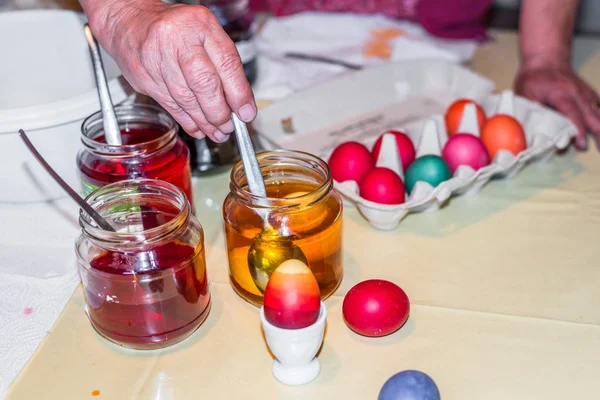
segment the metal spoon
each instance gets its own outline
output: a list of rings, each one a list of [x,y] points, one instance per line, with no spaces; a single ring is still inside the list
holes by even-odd
[[[114,109],[104,69],[102,60],[96,40],[87,22],[84,26],[85,35],[89,46],[91,56],[93,63],[98,92],[102,113],[104,130],[106,141],[109,145],[122,145],[120,130]]]
[[[99,227],[105,230],[115,232],[114,228],[80,196],[54,171],[37,150],[31,142],[24,131],[19,129],[19,135],[33,155],[42,166],[61,187],[68,193],[70,197],[78,203],[81,208],[97,223]]]
[[[308,265],[308,261],[301,249],[288,238],[280,235],[277,229],[273,228],[269,222],[267,210],[257,209],[263,221],[263,229],[254,239],[248,253],[248,263],[251,275],[258,289],[263,292],[272,273],[281,263],[289,259],[299,259]],[[245,123],[238,119],[236,115],[232,112],[232,119],[234,123],[236,137],[250,192],[256,196],[266,197],[267,193],[258,161]]]
[[[364,68],[363,66],[356,64],[330,58],[316,55],[312,55],[301,53],[292,52],[288,52],[283,55],[288,58],[292,58],[301,60],[319,62],[329,64],[336,65],[344,67],[348,69],[356,70],[360,70]]]
[[[267,195],[265,186],[260,167],[257,160],[256,155],[247,127],[245,123],[239,119],[235,113],[232,113],[232,119],[234,123],[235,133],[249,188],[251,193],[257,196],[266,197]]]

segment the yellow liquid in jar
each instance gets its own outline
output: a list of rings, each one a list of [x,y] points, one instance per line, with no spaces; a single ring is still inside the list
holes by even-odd
[[[290,234],[289,238],[302,250],[319,285],[322,299],[326,299],[337,289],[343,277],[342,262],[342,209],[341,202],[337,196],[331,193],[314,205],[283,212],[279,211],[272,215],[276,221],[274,228],[283,225]],[[262,305],[263,296],[253,281],[248,264],[248,252],[255,237],[263,231],[263,222],[256,212],[228,197],[224,205],[226,238],[230,271],[230,280],[233,288],[244,299],[257,306]],[[286,182],[281,184],[266,182],[268,198],[286,198],[298,193],[309,193],[318,189],[317,185],[304,182]]]

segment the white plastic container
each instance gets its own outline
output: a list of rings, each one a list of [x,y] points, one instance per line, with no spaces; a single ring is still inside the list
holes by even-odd
[[[323,342],[328,310],[322,301],[319,316],[316,322],[308,327],[297,329],[283,329],[275,326],[268,322],[264,313],[264,307],[261,307],[260,313],[261,323],[267,344],[276,358],[273,363],[272,368],[273,374],[278,381],[287,385],[294,386],[306,384],[314,380],[319,374],[321,369],[319,360],[316,356]]]
[[[80,189],[76,159],[77,152],[80,147],[80,128],[84,118],[100,109],[95,80],[87,43],[83,31],[85,16],[71,11],[55,10],[6,11],[0,14],[0,203],[25,203],[52,200],[67,196],[62,190],[37,163],[17,135],[19,129],[24,129],[34,144],[55,170],[76,190]],[[134,93],[123,79],[115,62],[103,51],[103,59],[114,105],[124,101]]]
[[[495,84],[485,78],[459,65],[450,62],[437,60],[420,60],[387,64],[349,73],[327,82],[293,94],[260,110],[253,124],[261,144],[265,148],[280,148],[303,151],[318,155],[348,140],[365,141],[389,129],[443,112],[445,106],[455,99],[461,97],[481,100],[493,93]]]

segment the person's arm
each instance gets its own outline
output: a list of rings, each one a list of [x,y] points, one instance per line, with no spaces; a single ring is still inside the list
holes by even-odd
[[[529,64],[544,63],[549,62],[569,65],[571,60],[572,39],[574,30],[575,20],[578,4],[578,0],[523,0],[520,17],[520,40],[521,54],[523,62]]]
[[[234,112],[244,121],[249,122],[255,118],[257,109],[251,88],[244,74],[243,66],[235,46],[211,11],[204,7],[179,4],[171,5],[158,0],[80,0],[94,34],[105,49],[116,61],[125,77],[136,91],[152,97],[175,118],[188,133],[196,137],[208,136],[213,140],[219,142],[225,141],[233,130],[230,112]]]
[[[596,93],[574,73],[571,67],[572,45],[574,28],[578,4],[578,0],[523,0],[520,21],[520,36],[521,66],[515,82],[516,91],[525,96],[556,109],[571,119],[578,129],[578,135],[574,144],[580,149],[587,149],[587,133],[591,132],[596,138],[597,144],[600,149],[600,120],[599,99]]]

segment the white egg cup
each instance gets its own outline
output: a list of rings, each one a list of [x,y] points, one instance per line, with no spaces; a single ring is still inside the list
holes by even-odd
[[[267,344],[276,358],[272,366],[272,372],[275,378],[282,383],[292,386],[301,385],[308,383],[315,379],[320,373],[320,363],[316,355],[322,345],[327,316],[327,309],[321,300],[321,307],[317,321],[308,327],[297,329],[285,329],[274,326],[266,320],[263,306],[260,311],[260,317]]]

